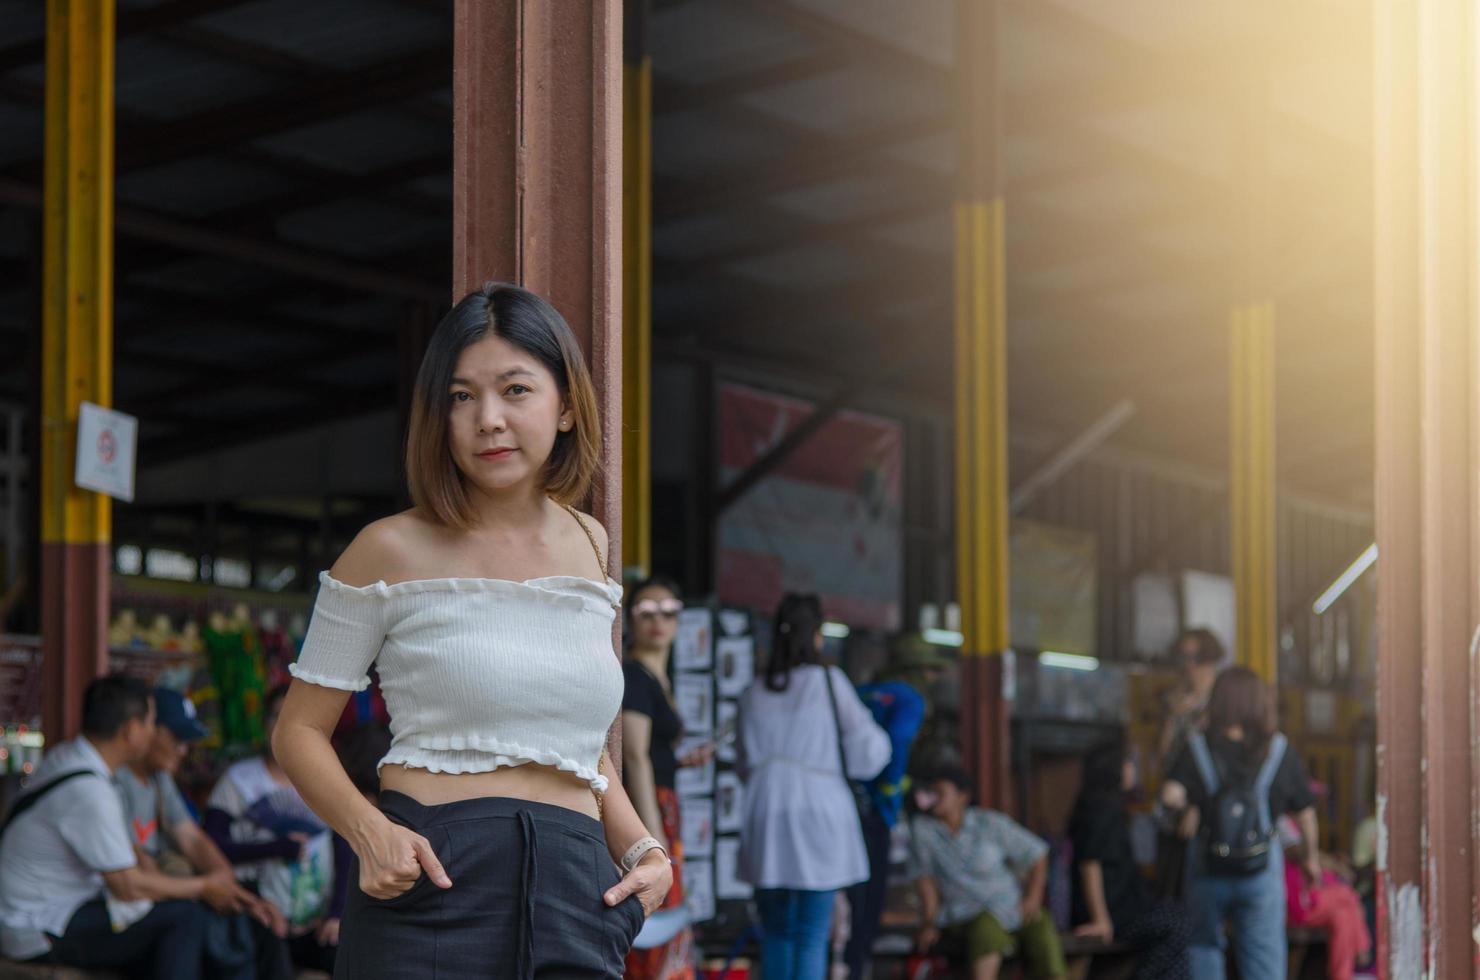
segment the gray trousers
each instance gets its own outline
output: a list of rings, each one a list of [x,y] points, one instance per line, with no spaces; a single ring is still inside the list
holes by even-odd
[[[643,922],[643,911],[635,896],[613,908],[606,906],[602,895],[620,878],[607,850],[601,822],[563,807],[506,798],[481,798],[428,807],[396,791],[380,794],[380,807],[389,819],[425,835],[454,884],[441,890],[424,875],[406,893],[388,900],[372,899],[352,884],[343,918],[335,971],[336,980],[492,980],[591,980],[622,977],[626,953]]]

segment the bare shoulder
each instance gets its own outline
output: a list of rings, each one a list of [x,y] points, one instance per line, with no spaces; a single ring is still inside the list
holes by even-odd
[[[410,558],[427,545],[436,534],[436,529],[413,509],[372,522],[362,529],[331,568],[330,573],[337,580],[353,587],[362,587],[380,581],[398,581],[405,577]]]
[[[603,555],[607,555],[609,548],[609,537],[606,528],[593,516],[581,511],[574,511],[578,516],[580,521],[591,533]]]

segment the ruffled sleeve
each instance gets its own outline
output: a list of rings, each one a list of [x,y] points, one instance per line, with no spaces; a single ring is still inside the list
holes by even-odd
[[[288,668],[292,676],[306,682],[325,687],[354,692],[365,690],[369,685],[368,670],[378,655],[386,635],[385,618],[386,595],[375,586],[357,588],[345,585],[324,572],[320,576],[320,587],[307,634],[297,661]]]

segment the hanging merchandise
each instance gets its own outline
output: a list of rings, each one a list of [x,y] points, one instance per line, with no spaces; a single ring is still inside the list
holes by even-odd
[[[231,620],[219,613],[213,613],[202,636],[207,653],[207,661],[219,698],[220,735],[222,747],[229,751],[236,748],[261,746],[265,739],[262,710],[266,686],[266,674],[260,637],[243,607],[238,606]]]

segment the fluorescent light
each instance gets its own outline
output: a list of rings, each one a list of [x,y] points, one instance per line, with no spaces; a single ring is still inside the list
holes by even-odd
[[[1052,651],[1044,651],[1039,654],[1039,662],[1045,666],[1078,671],[1096,671],[1099,666],[1099,661],[1096,657]]]
[[[824,637],[835,639],[845,639],[849,637],[851,632],[849,627],[844,624],[830,621],[822,623],[821,630]]]
[[[1352,585],[1374,564],[1378,556],[1378,547],[1375,542],[1365,550],[1356,559],[1328,588],[1313,604],[1313,612],[1318,615],[1324,614],[1344,593]]]
[[[958,631],[938,629],[928,629],[922,632],[923,638],[928,642],[936,645],[957,647],[961,647],[964,643],[964,635]]]

